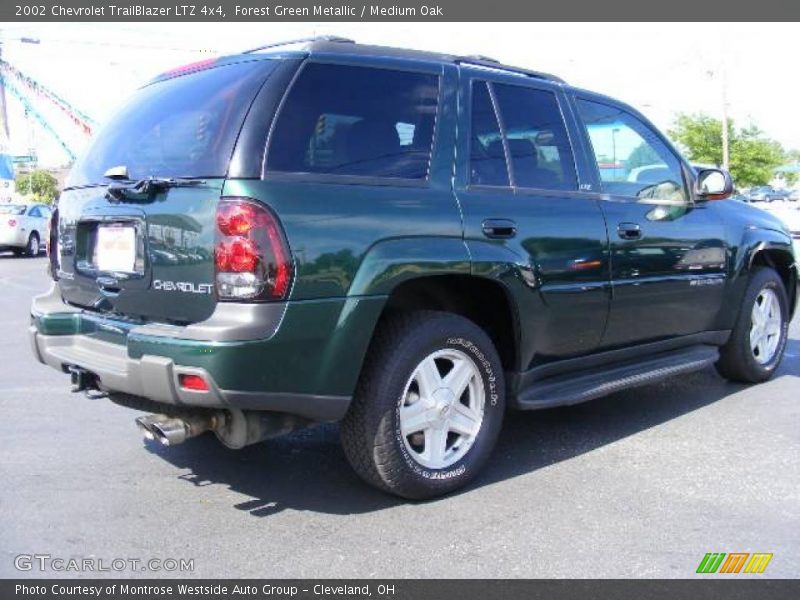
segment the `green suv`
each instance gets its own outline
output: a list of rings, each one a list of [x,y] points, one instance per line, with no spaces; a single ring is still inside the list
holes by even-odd
[[[488,459],[507,412],[571,404],[714,364],[723,377],[746,382],[762,382],[776,372],[797,298],[797,266],[789,234],[777,219],[746,204],[722,201],[731,191],[731,177],[717,169],[695,171],[640,113],[610,98],[571,87],[555,76],[506,66],[483,57],[461,57],[370,46],[329,38],[263,48],[174,69],[143,87],[102,131],[72,171],[50,226],[52,290],[33,301],[30,337],[37,360],[71,375],[73,389],[154,414],[136,419],[146,437],[170,446],[210,430],[228,447],[237,448],[314,423],[339,421],[345,455],[364,481],[405,498],[428,498],[455,490],[473,478]]]

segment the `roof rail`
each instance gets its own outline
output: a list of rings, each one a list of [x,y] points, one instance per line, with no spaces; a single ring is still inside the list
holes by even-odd
[[[304,43],[323,42],[350,43],[355,43],[354,40],[338,36],[328,35],[323,36],[315,36],[273,43],[261,46],[244,51],[242,54],[254,53],[263,50],[279,47]]]
[[[483,55],[470,55],[459,58],[459,60],[472,61],[479,63],[486,63],[501,64],[499,60]]]
[[[562,79],[554,75],[542,72],[506,65],[494,59],[481,56],[465,56],[454,59],[456,64],[472,65],[500,71],[504,71],[518,74],[533,78],[560,83],[567,83]]]

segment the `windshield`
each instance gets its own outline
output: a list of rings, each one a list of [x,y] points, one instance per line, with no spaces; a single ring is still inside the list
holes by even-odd
[[[0,205],[0,214],[23,215],[25,211],[26,207],[25,205]]]
[[[125,166],[131,180],[152,177],[198,177],[209,178],[225,176],[236,139],[248,109],[261,84],[274,68],[276,62],[259,60],[232,64],[203,70],[151,84],[139,90],[134,96],[99,133],[84,156],[76,164],[66,185],[70,187],[108,182],[103,175],[110,167]]]

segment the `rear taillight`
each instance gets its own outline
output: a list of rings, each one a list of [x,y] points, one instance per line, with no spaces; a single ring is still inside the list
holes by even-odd
[[[220,300],[250,300],[263,301],[284,299],[288,293],[292,276],[292,261],[286,240],[277,217],[264,205],[256,201],[242,198],[222,198],[218,206],[216,216],[216,239],[214,257],[215,262],[217,295]]]
[[[209,391],[209,385],[202,376],[191,374],[179,374],[179,383],[181,388],[193,391],[202,391],[206,392]]]
[[[18,222],[14,219],[9,219],[8,222],[8,226],[13,227],[15,227],[17,223]]]

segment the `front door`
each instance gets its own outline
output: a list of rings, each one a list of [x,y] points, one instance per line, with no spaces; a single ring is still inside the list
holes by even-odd
[[[580,193],[569,129],[562,116],[563,99],[557,86],[463,67],[461,73],[461,106],[469,108],[460,114],[456,191],[464,219],[464,237],[472,258],[474,274],[503,278],[519,307],[522,370],[538,362],[590,353],[600,344],[609,308],[609,268],[606,227],[595,195]]]
[[[612,301],[607,329],[602,342],[604,348],[703,332],[712,329],[722,301],[726,277],[726,247],[723,222],[712,203],[693,203],[689,189],[690,175],[680,158],[651,126],[628,110],[613,103],[591,97],[577,97],[575,101],[578,114],[583,123],[597,168],[597,183],[604,195],[601,206],[607,220],[610,242],[612,270]]]

